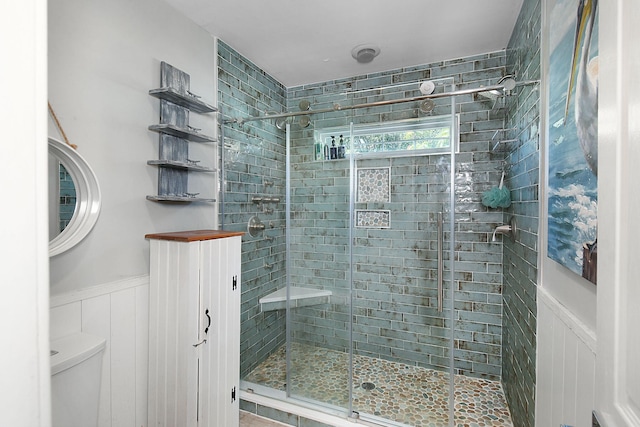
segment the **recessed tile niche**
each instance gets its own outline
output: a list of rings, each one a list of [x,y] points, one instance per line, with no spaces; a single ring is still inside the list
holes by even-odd
[[[357,169],[357,203],[376,202],[390,202],[390,170],[389,166],[384,168],[375,168]]]
[[[366,168],[357,170],[357,203],[380,202],[390,202],[390,167],[384,167],[382,168]],[[390,210],[355,210],[355,226],[363,228],[390,228]]]

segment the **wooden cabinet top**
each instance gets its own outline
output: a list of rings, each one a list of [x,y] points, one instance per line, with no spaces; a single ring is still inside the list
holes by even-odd
[[[197,241],[218,239],[237,236],[242,236],[245,232],[239,232],[220,230],[191,230],[187,231],[156,233],[144,235],[148,239],[167,240],[185,242],[192,242]]]

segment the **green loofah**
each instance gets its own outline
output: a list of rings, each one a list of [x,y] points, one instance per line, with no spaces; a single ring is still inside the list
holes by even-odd
[[[483,205],[492,208],[506,208],[510,206],[511,202],[510,193],[509,189],[503,186],[504,178],[504,172],[503,172],[499,187],[495,187],[483,193],[482,200]]]
[[[493,208],[505,208],[509,207],[511,203],[510,192],[506,187],[501,188],[495,187],[490,190],[485,192],[482,197],[482,203],[486,206]]]

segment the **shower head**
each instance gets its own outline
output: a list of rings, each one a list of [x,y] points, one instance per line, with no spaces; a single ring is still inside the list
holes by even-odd
[[[507,79],[503,81],[503,86],[505,91],[509,91],[513,90],[516,86],[516,81],[513,79]]]
[[[511,74],[504,76],[496,83],[498,84],[502,84],[503,86],[503,90],[507,91],[511,91],[512,90],[516,87],[516,83],[515,76]]]
[[[496,85],[502,85],[502,90],[495,89],[479,92],[478,95],[482,96],[495,102],[498,98],[504,95],[509,95],[511,91],[515,88],[517,84],[514,75],[510,74],[504,76],[497,81]]]

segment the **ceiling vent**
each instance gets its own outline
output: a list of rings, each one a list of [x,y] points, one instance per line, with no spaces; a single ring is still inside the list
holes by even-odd
[[[352,57],[359,63],[368,63],[372,62],[375,57],[379,55],[380,51],[379,47],[372,45],[360,45],[352,48]]]

